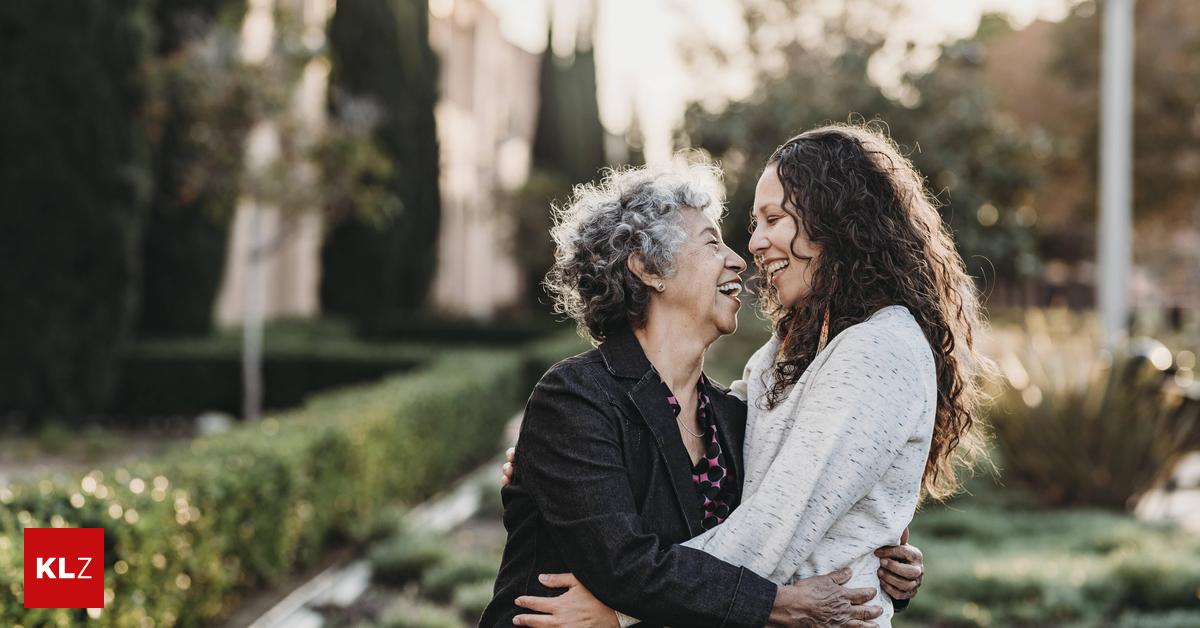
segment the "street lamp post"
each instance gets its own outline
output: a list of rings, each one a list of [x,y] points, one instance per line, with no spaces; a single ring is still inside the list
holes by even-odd
[[[1112,346],[1127,335],[1129,318],[1129,292],[1132,257],[1132,219],[1131,198],[1132,176],[1132,128],[1134,0],[1106,0],[1103,4],[1103,42],[1101,84],[1100,180],[1099,184],[1100,214],[1098,237],[1098,272],[1096,283],[1102,338],[1106,346]]]

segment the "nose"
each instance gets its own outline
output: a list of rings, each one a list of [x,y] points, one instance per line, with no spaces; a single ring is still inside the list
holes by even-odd
[[[733,270],[740,275],[748,267],[746,261],[731,248],[727,245],[724,245],[727,251],[726,258],[726,267]]]
[[[752,255],[761,256],[766,252],[770,245],[768,238],[766,237],[765,228],[761,221],[756,221],[755,226],[751,234],[749,242],[749,249]]]

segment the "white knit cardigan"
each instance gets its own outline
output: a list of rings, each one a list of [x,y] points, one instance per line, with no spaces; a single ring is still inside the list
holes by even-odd
[[[896,543],[914,515],[933,431],[937,400],[935,367],[930,345],[908,309],[892,305],[836,335],[816,357],[784,399],[774,409],[766,409],[765,398],[773,376],[772,365],[781,341],[774,336],[749,359],[742,378],[731,386],[733,394],[749,401],[744,451],[743,501],[722,524],[682,544],[707,552],[734,565],[743,566],[781,585],[848,566],[854,572],[847,586],[879,588],[877,547]],[[893,612],[890,598],[880,591],[872,603],[883,607],[884,615],[874,621],[884,628],[890,627]],[[621,615],[622,626],[636,621]]]

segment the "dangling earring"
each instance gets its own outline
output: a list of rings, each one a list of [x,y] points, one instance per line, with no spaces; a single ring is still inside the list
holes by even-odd
[[[824,312],[822,326],[820,332],[819,340],[817,348],[817,352],[820,353],[826,345],[828,338],[830,313],[827,305]]]

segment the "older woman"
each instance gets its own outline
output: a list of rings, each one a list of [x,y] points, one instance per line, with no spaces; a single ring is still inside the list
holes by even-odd
[[[541,575],[571,572],[588,587],[570,587],[590,599],[589,590],[608,605],[656,624],[716,626],[811,625],[862,625],[881,611],[862,603],[875,597],[875,588],[844,588],[849,572],[815,576],[790,585],[777,584],[753,571],[677,544],[719,525],[742,501],[744,404],[702,374],[704,352],[718,337],[736,330],[745,261],[723,243],[717,222],[721,213],[714,169],[697,166],[673,171],[629,170],[611,173],[600,185],[579,186],[571,205],[560,212],[553,235],[558,246],[556,264],[547,283],[561,306],[600,347],[555,365],[536,386],[528,403],[518,442],[515,480],[504,489],[505,525],[509,534],[492,601],[480,621],[483,626],[509,625],[521,611],[517,599],[561,593],[562,583]],[[603,620],[615,626],[617,617],[609,610]],[[520,621],[538,626],[538,616]]]

